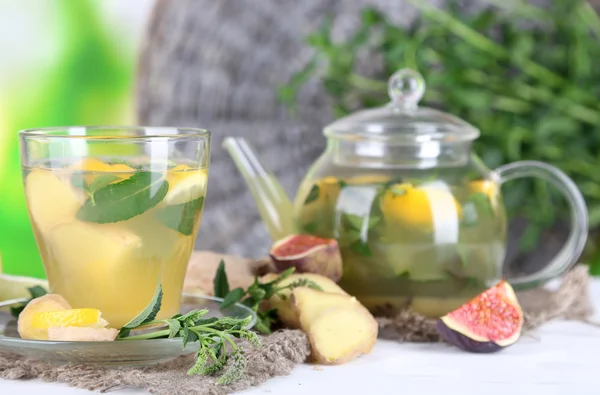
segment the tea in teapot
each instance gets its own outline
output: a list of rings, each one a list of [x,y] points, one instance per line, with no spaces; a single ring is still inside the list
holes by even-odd
[[[298,233],[337,239],[342,256],[343,272],[339,285],[372,311],[409,307],[426,316],[437,317],[452,311],[502,278],[507,236],[507,219],[500,191],[503,182],[522,177],[540,177],[559,188],[568,200],[572,219],[572,230],[566,243],[555,259],[538,273],[507,279],[516,288],[533,286],[560,275],[576,262],[584,248],[588,228],[587,209],[583,197],[573,182],[560,170],[550,165],[534,161],[518,161],[490,171],[472,151],[472,143],[481,134],[477,128],[452,115],[417,105],[426,90],[423,78],[415,71],[404,69],[394,74],[389,81],[390,103],[380,108],[363,110],[340,119],[324,128],[327,144],[323,153],[310,168],[300,185],[295,200],[291,201],[273,174],[264,169],[243,138],[226,138],[224,145],[247,182],[273,241]]]

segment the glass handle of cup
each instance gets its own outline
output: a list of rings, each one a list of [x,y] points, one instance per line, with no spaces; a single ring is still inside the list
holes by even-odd
[[[516,289],[525,289],[537,286],[562,274],[571,268],[579,259],[585,246],[588,234],[588,210],[584,199],[576,184],[561,170],[548,164],[537,161],[518,161],[499,167],[493,171],[501,184],[516,179],[528,177],[535,177],[543,179],[558,188],[567,200],[571,218],[570,222],[571,228],[568,238],[559,252],[543,269],[533,274],[506,279]]]

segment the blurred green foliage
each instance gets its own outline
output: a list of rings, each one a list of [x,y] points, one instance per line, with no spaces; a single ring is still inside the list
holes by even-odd
[[[425,78],[427,85],[426,94],[421,104],[442,109],[462,118],[481,129],[482,134],[473,147],[490,169],[511,161],[528,159],[545,161],[559,167],[571,176],[584,194],[589,207],[591,228],[597,228],[600,223],[600,90],[600,70],[595,63],[600,57],[600,18],[587,2],[582,0],[555,0],[546,8],[538,8],[523,0],[487,2],[481,10],[468,12],[455,0],[450,0],[446,9],[435,8],[426,1],[409,0],[421,12],[420,17],[406,28],[389,21],[383,13],[373,8],[365,8],[362,13],[362,24],[352,36],[336,43],[331,37],[332,16],[326,19],[321,29],[312,33],[306,40],[315,50],[315,57],[285,85],[280,88],[279,98],[293,109],[296,96],[307,80],[315,76],[322,78],[325,90],[332,100],[335,116],[342,116],[358,108],[380,106],[389,101],[387,94],[387,79],[397,70],[407,67],[418,70]],[[520,245],[523,250],[534,248],[541,231],[555,222],[564,202],[556,203],[555,191],[544,182],[530,181],[512,182],[502,191],[510,213],[524,215],[531,223]],[[377,75],[366,77],[357,71],[357,59],[382,57],[382,67]]]
[[[38,127],[95,124],[120,124],[130,122],[130,97],[135,61],[134,54],[123,53],[118,47],[119,43],[115,41],[109,26],[101,20],[96,2],[92,0],[56,1],[54,5],[56,11],[60,14],[61,26],[54,31],[58,48],[54,63],[49,67],[24,67],[27,71],[11,86],[2,92],[0,139],[4,155],[0,155],[0,195],[2,199],[0,206],[0,254],[5,272],[40,277],[45,276],[28,217],[22,183],[17,136],[17,130]]]

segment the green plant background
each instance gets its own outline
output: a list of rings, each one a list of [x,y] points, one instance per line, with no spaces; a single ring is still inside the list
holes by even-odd
[[[17,131],[26,128],[52,126],[106,124],[124,124],[133,122],[132,99],[133,78],[135,67],[135,51],[124,50],[113,30],[113,25],[101,18],[98,2],[91,0],[56,0],[52,4],[61,26],[51,26],[48,30],[57,46],[53,53],[53,61],[46,65],[24,65],[21,74],[0,91],[0,234],[0,258],[6,273],[41,277],[45,276],[28,217],[22,183],[18,146]],[[9,61],[11,54],[3,54]]]

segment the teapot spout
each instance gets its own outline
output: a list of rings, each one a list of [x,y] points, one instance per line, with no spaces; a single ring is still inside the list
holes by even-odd
[[[273,241],[279,240],[294,233],[295,229],[293,218],[293,205],[291,200],[280,183],[272,173],[265,170],[244,138],[238,137],[227,137],[223,142],[223,147],[227,150],[238,170],[248,185],[260,215]]]

